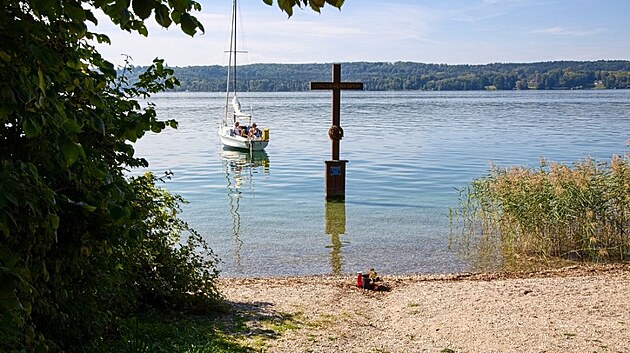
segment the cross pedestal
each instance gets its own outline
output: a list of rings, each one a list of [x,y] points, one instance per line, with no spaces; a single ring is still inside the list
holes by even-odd
[[[326,171],[325,178],[325,196],[326,200],[341,200],[345,199],[345,180],[347,160],[325,160]]]
[[[327,200],[339,199],[341,200],[345,199],[345,173],[347,160],[340,160],[339,156],[340,152],[339,142],[343,137],[343,130],[340,124],[340,98],[341,90],[363,90],[363,82],[341,82],[341,64],[333,64],[332,69],[332,82],[310,82],[310,90],[332,90],[333,94],[332,107],[332,125],[328,133],[332,143],[332,160],[326,161],[326,172],[325,176],[326,184],[325,196]]]

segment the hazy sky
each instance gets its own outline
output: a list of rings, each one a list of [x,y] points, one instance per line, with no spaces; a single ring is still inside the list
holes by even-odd
[[[275,4],[271,7],[264,4],[262,0],[240,0],[240,14],[239,49],[248,50],[247,54],[239,55],[240,63],[320,63],[362,61],[410,61],[426,63],[465,64],[483,64],[497,62],[530,62],[564,60],[630,59],[630,0],[346,0],[341,11],[327,5],[320,15],[308,9],[296,10],[290,19]],[[156,57],[164,58],[169,66],[227,65],[227,56],[224,52],[228,47],[231,0],[199,0],[203,10],[195,14],[205,27],[205,33],[188,37],[178,28],[163,29],[153,22],[149,22],[149,38],[130,34],[116,29],[107,18],[98,15],[99,25],[94,31],[108,34],[112,42],[112,46],[99,46],[99,51],[111,61],[118,64],[122,62],[122,54],[131,55],[134,65],[146,65]]]

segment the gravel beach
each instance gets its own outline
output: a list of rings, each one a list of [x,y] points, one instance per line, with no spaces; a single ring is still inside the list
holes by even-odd
[[[240,323],[238,336],[243,343],[263,352],[593,352],[630,352],[630,264],[610,265],[581,265],[537,272],[400,276],[383,276],[380,283],[389,290],[375,291],[356,288],[354,276],[327,277],[323,276],[270,278],[224,278],[219,280],[219,287],[229,305],[233,306],[232,313],[224,318],[228,324]]]

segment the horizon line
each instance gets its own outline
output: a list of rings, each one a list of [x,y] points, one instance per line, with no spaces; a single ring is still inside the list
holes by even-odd
[[[395,61],[342,61],[320,62],[300,62],[290,63],[268,62],[263,62],[251,63],[239,65],[241,67],[255,65],[321,65],[344,64],[355,64],[359,63],[372,64],[380,64],[384,63],[389,64],[405,63],[429,65],[450,66],[484,66],[500,64],[507,65],[520,65],[547,63],[560,63],[567,62],[584,63],[607,62],[630,62],[630,59],[608,59],[586,60],[575,60],[568,59],[564,60],[549,60],[525,62],[492,62],[481,64],[460,63],[456,64],[448,63],[435,63],[403,60]],[[227,67],[228,65],[217,64],[199,65],[174,65],[172,66],[165,63],[167,67],[175,68],[196,67],[203,67],[212,66]],[[150,66],[148,65],[132,65],[134,67],[139,67]]]

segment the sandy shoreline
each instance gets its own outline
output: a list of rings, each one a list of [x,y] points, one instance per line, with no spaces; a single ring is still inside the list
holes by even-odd
[[[382,283],[392,289],[383,293],[355,288],[353,276],[337,277],[229,278],[219,280],[219,288],[236,313],[225,318],[245,344],[266,352],[630,352],[630,264],[573,266],[554,270],[518,273],[399,276],[383,276]]]

